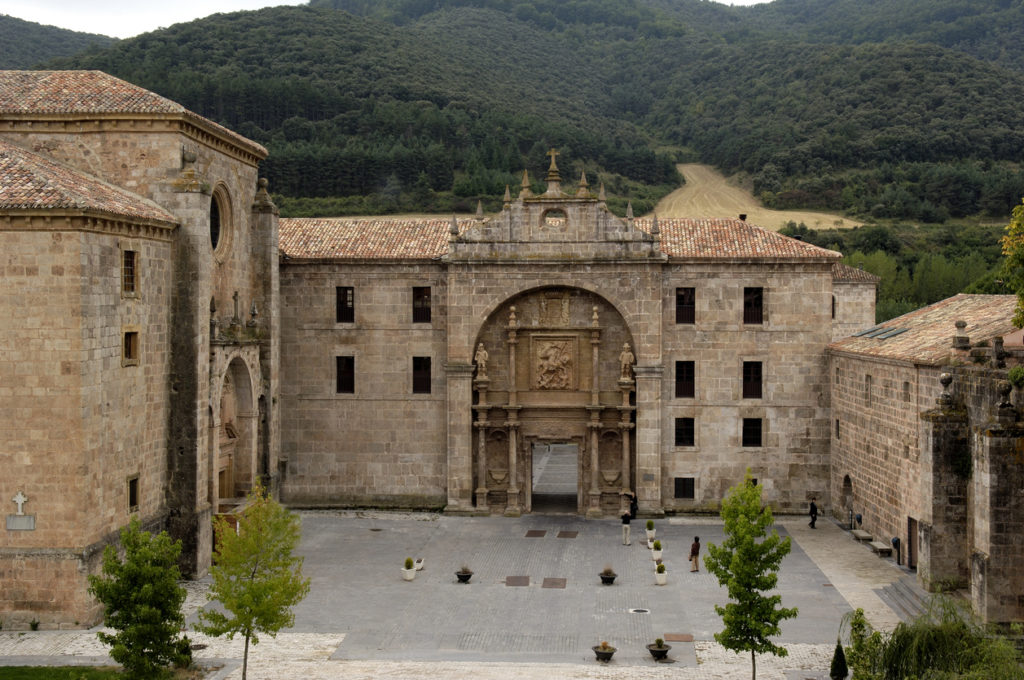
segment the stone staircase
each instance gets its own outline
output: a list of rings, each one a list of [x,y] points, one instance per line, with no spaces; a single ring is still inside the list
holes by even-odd
[[[927,607],[930,595],[917,584],[915,574],[907,574],[888,586],[875,591],[883,601],[897,613],[902,621],[908,621],[918,617]]]

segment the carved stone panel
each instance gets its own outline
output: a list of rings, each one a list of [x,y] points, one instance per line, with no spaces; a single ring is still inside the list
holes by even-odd
[[[538,390],[575,390],[577,385],[578,361],[578,344],[576,335],[534,334],[530,335],[531,368],[532,372],[531,387]]]

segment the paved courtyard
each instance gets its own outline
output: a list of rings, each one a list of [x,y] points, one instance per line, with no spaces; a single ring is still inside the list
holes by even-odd
[[[708,572],[690,573],[686,554],[695,534],[705,545],[723,540],[722,525],[717,518],[673,518],[656,521],[669,575],[667,586],[655,586],[651,556],[644,543],[642,522],[633,523],[633,545],[623,547],[618,520],[588,520],[572,515],[533,515],[517,518],[322,511],[302,513],[303,539],[300,548],[312,585],[310,594],[295,610],[295,627],[273,639],[265,636],[250,652],[249,677],[306,680],[326,678],[507,678],[511,679],[590,678],[748,678],[750,657],[727,652],[714,642],[713,634],[722,627],[712,605],[726,602],[725,592]],[[758,657],[758,677],[797,680],[825,678],[841,619],[853,607],[863,607],[875,627],[891,628],[899,619],[876,592],[906,574],[888,559],[880,559],[833,524],[823,520],[811,531],[803,517],[778,517],[778,531],[795,539],[792,552],[783,563],[778,583],[783,605],[799,607],[799,617],[785,622],[779,641],[791,652],[786,658]],[[104,662],[106,651],[92,631],[0,632],[0,665]],[[240,679],[241,640],[230,642],[189,634],[196,642],[207,645],[195,657],[212,668],[208,678]],[[669,663],[654,663],[643,646],[658,637],[673,639]],[[597,664],[589,648],[604,639],[619,649],[608,665]],[[424,559],[425,568],[410,582],[403,581],[399,570],[406,556]],[[189,622],[205,600],[205,582],[189,583]],[[464,562],[475,572],[470,585],[458,584],[453,572]],[[619,574],[613,586],[602,586],[597,573],[608,563]]]

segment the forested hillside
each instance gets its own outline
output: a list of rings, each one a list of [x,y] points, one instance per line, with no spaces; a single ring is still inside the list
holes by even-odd
[[[106,36],[77,32],[27,21],[6,15],[0,13],[0,69],[22,69],[31,68],[55,57],[75,55],[91,47],[106,47],[117,40]]]
[[[1024,192],[1024,107],[1024,72],[1006,68],[1010,47],[991,60],[968,45],[997,44],[1022,4],[984,0],[908,0],[904,3],[844,0],[780,0],[752,8],[735,8],[702,0],[314,0],[310,5],[213,16],[121,42],[111,48],[51,63],[57,67],[102,69],[170,97],[267,145],[273,151],[265,169],[288,211],[331,213],[471,209],[481,197],[493,208],[507,184],[517,184],[523,167],[541,170],[547,147],[560,147],[573,175],[584,169],[607,183],[614,208],[622,212],[629,197],[641,213],[678,182],[674,161],[703,161],[745,176],[768,207],[839,210],[861,219],[888,218],[938,223],[976,213],[1003,219]],[[968,24],[973,28],[954,43],[950,35]]]

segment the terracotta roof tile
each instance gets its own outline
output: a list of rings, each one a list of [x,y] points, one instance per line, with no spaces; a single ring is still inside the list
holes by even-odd
[[[295,258],[374,258],[407,257],[435,258],[446,253],[450,218],[382,218],[376,219],[298,218],[280,220],[281,249],[287,256]],[[840,254],[763,229],[739,220],[727,219],[658,219],[663,249],[669,256],[693,259],[800,258],[838,259]],[[649,231],[653,224],[652,220],[638,219],[635,224],[640,230]],[[475,223],[473,219],[460,220],[460,231]]]
[[[201,126],[207,127],[265,157],[268,153],[264,147],[224,127],[188,110],[181,105],[152,92],[100,71],[34,71],[0,70],[0,115],[5,114],[22,116],[70,114],[98,115],[117,114],[177,114]]]
[[[451,219],[416,218],[344,219],[312,218],[280,219],[279,228],[279,242],[281,251],[289,257],[303,259],[420,258],[434,259],[447,253]],[[463,220],[461,228],[465,228],[471,220]]]
[[[836,262],[832,266],[833,281],[873,283],[877,284],[882,278],[862,269],[853,267],[840,262]]]
[[[671,257],[696,258],[763,258],[768,257],[801,258],[809,257],[824,258],[839,258],[841,254],[796,240],[738,219],[664,219],[658,218],[662,244],[662,250]],[[648,233],[652,226],[652,220],[638,218],[635,225]]]
[[[882,323],[868,331],[868,335],[851,336],[828,345],[832,350],[924,364],[941,364],[951,356],[953,338],[956,333],[955,322],[963,319],[967,324],[964,331],[972,344],[998,336],[1005,336],[1016,330],[1011,322],[1018,299],[1013,295],[974,295],[960,294]],[[887,331],[894,333],[886,338]]]
[[[62,209],[94,212],[131,218],[177,222],[175,217],[155,203],[48,158],[29,151],[0,139],[0,210]]]

